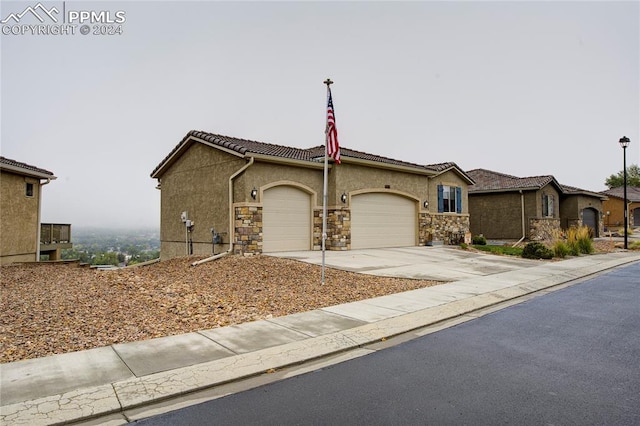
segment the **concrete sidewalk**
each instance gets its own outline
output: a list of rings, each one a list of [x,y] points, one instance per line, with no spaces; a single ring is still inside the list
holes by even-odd
[[[57,424],[107,416],[109,424],[127,424],[126,419],[135,419],[134,411],[151,404],[291,366],[334,355],[347,359],[366,353],[364,346],[404,333],[465,315],[515,298],[542,291],[616,267],[640,260],[639,252],[617,252],[573,258],[557,262],[526,261],[517,267],[512,265],[505,271],[494,273],[489,272],[442,285],[266,320],[168,337],[124,344],[0,365],[0,424]],[[512,259],[494,256],[509,263]]]

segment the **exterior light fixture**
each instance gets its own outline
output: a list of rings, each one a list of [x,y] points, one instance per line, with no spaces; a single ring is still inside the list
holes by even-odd
[[[428,201],[425,200],[423,203],[423,207],[426,208],[427,208],[429,204]]]
[[[627,181],[626,158],[626,149],[630,143],[630,139],[624,135],[619,141],[620,144],[623,149],[623,192],[624,200],[623,204],[624,210],[624,250],[628,249],[628,216],[627,193]]]
[[[341,195],[341,199],[342,203],[346,203],[347,199],[347,195],[348,194],[344,193]]]
[[[257,189],[254,187],[251,191],[250,193],[251,197],[255,200],[257,196]]]

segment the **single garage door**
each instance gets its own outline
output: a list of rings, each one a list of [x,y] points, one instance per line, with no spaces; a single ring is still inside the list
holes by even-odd
[[[593,237],[599,237],[598,226],[598,213],[595,209],[589,208],[585,208],[582,212],[582,217],[583,225],[588,227]]]
[[[288,186],[277,186],[264,191],[263,204],[263,253],[272,252],[306,250],[311,250],[311,198],[309,194],[294,187]]]
[[[353,196],[351,202],[351,249],[415,246],[417,233],[416,202],[401,196],[385,193],[372,193]]]

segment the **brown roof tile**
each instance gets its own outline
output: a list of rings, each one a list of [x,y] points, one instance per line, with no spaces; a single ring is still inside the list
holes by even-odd
[[[0,157],[0,165],[5,165],[15,167],[34,172],[41,174],[53,176],[53,172],[38,167],[4,157]]]
[[[635,187],[627,186],[627,200],[631,202],[640,202],[640,187]],[[624,197],[624,187],[616,187],[608,190],[602,191],[602,194],[605,194],[606,196],[618,198],[623,199]]]
[[[193,130],[188,132],[178,145],[174,148],[152,172],[150,176],[154,176],[175,153],[180,150],[187,141],[191,138],[197,138],[221,147],[229,149],[242,155],[251,154],[257,154],[290,159],[313,162],[318,162],[323,161],[324,151],[323,145],[305,149],[296,148],[227,136],[200,131]],[[427,171],[432,171],[436,172],[441,171],[436,168],[393,159],[346,148],[340,147],[342,159],[348,158],[352,158],[371,161],[391,165],[402,166]],[[449,165],[448,167],[456,166],[455,163],[441,163]],[[460,173],[464,173],[460,168]]]
[[[468,189],[470,193],[477,192],[505,191],[512,190],[536,190],[552,182],[555,182],[555,178],[552,175],[527,177],[522,178],[484,169],[476,169],[466,172],[476,183]]]

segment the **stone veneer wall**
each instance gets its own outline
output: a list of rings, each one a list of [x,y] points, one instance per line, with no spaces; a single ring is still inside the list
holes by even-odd
[[[263,244],[262,240],[263,236],[262,231],[262,206],[237,206],[235,209],[235,235],[233,243],[234,245],[234,254],[248,255],[255,254],[261,254]]]
[[[339,208],[337,209],[328,209],[327,214],[327,240],[325,241],[326,249],[339,251],[350,250],[351,244],[350,235],[351,229],[350,212],[350,208]],[[322,246],[322,209],[314,209],[313,238],[313,250],[321,250]]]
[[[560,218],[529,218],[529,233],[528,238],[532,241],[552,240],[555,234],[561,230]]]
[[[262,206],[235,206],[235,224],[234,253],[243,255],[262,254]],[[432,241],[441,241],[448,245],[451,233],[460,234],[468,233],[470,228],[469,215],[433,214],[422,212],[419,215],[419,238],[418,245],[423,246]],[[342,251],[351,249],[351,223],[350,219],[351,213],[349,208],[328,209],[327,222],[327,231],[326,250]],[[313,250],[321,250],[322,222],[322,209],[315,209],[313,223]],[[560,219],[555,219],[558,228]]]
[[[468,233],[470,229],[470,224],[469,215],[435,214],[424,212],[419,213],[419,245],[425,245],[432,241],[441,241],[448,245],[451,233],[460,234]]]

